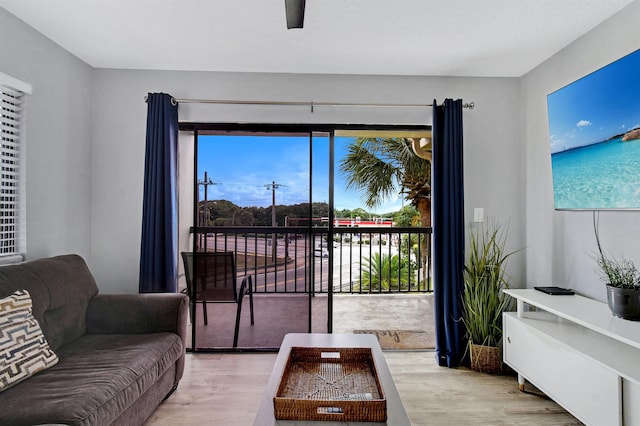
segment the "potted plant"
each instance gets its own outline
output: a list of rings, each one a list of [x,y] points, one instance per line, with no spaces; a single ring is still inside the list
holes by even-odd
[[[502,351],[500,346],[502,338],[502,314],[508,307],[510,303],[509,297],[501,291],[509,286],[505,268],[507,259],[518,251],[505,252],[505,247],[506,234],[499,224],[494,224],[478,227],[475,232],[470,232],[470,240],[469,251],[465,264],[464,273],[464,289],[462,305],[462,320],[467,330],[468,346],[471,362],[471,369],[494,374],[499,374],[502,370]]]
[[[617,259],[609,258],[603,252],[598,235],[597,228],[594,222],[594,227],[598,251],[598,255],[595,259],[599,269],[599,273],[601,277],[606,284],[608,305],[611,311],[614,316],[626,319],[635,320],[640,319],[640,273],[632,261],[624,258]]]

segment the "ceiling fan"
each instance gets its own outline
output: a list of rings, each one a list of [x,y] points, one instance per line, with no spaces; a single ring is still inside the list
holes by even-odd
[[[306,0],[285,0],[285,8],[287,25],[287,29],[298,28],[303,28],[304,18],[305,4]]]

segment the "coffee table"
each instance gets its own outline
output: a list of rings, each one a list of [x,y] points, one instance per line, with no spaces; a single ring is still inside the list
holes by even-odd
[[[372,352],[378,371],[378,375],[387,401],[387,425],[400,426],[411,425],[407,416],[377,339],[374,335],[364,334],[342,334],[292,333],[286,335],[281,346],[254,421],[254,426],[291,425],[312,425],[319,426],[342,425],[377,426],[382,425],[386,423],[364,422],[303,421],[275,420],[273,400],[290,352],[291,347],[323,347],[330,348],[335,347],[370,348]]]

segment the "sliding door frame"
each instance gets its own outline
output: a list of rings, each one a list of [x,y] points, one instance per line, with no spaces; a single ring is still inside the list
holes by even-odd
[[[193,195],[194,205],[192,223],[194,228],[198,222],[198,211],[197,207],[199,196],[197,171],[198,167],[198,140],[200,136],[219,135],[239,136],[243,135],[262,136],[271,136],[279,134],[290,136],[303,136],[308,135],[309,140],[310,206],[309,213],[312,217],[313,189],[313,142],[314,134],[324,137],[327,135],[329,139],[329,200],[328,241],[332,241],[334,232],[334,190],[335,158],[334,145],[336,132],[350,131],[355,132],[362,131],[397,132],[430,132],[432,126],[424,125],[417,125],[323,124],[301,124],[235,123],[187,122],[179,122],[179,132],[193,132],[194,149],[193,160]],[[333,250],[329,250],[328,271],[329,285],[327,291],[327,333],[333,333]],[[309,290],[309,301],[308,330],[312,330],[312,303],[313,291]],[[196,344],[196,326],[192,323],[191,351],[198,351]],[[193,238],[192,252],[197,252],[197,239]],[[315,265],[311,263],[313,277]],[[242,351],[240,347],[233,351]],[[232,349],[220,349],[224,351]]]

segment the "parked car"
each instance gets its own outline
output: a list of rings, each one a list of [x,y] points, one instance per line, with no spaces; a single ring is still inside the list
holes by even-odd
[[[327,258],[329,257],[329,253],[327,248],[322,247],[318,247],[314,249],[314,256],[317,257]]]

